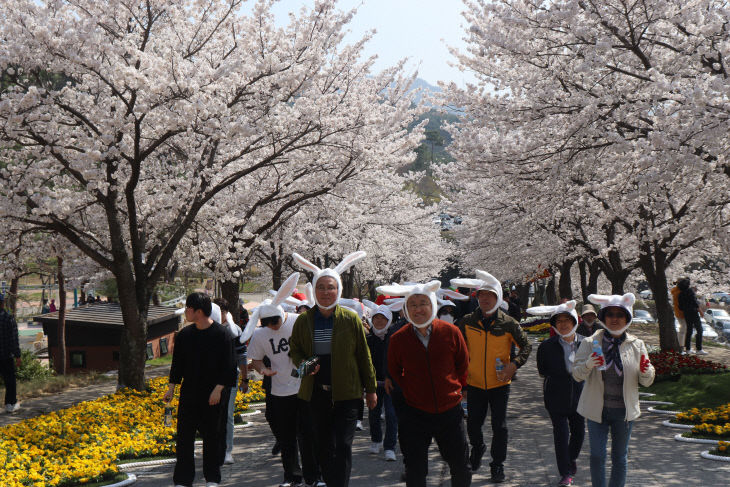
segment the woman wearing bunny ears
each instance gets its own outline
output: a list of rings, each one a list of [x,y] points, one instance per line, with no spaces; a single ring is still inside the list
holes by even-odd
[[[428,468],[428,448],[435,437],[442,458],[449,464],[452,487],[463,487],[471,485],[471,471],[468,464],[468,446],[465,435],[461,402],[467,374],[469,358],[464,339],[456,326],[436,318],[437,310],[436,292],[440,287],[440,281],[432,281],[426,284],[394,285],[381,286],[376,289],[380,293],[405,297],[403,313],[408,323],[391,336],[387,357],[389,374],[402,390],[406,404],[401,411],[399,419],[402,451],[406,465],[406,483],[408,487],[425,487]]]
[[[577,350],[584,337],[578,334],[578,317],[575,309],[576,301],[572,300],[557,306],[541,306],[526,309],[528,314],[539,315],[550,314],[550,322],[557,335],[542,342],[537,351],[537,366],[539,374],[544,378],[543,387],[545,406],[550,416],[553,426],[554,444],[560,480],[558,486],[573,486],[573,477],[577,470],[577,462],[585,436],[585,420],[577,411],[578,402],[583,388],[583,383],[575,381],[571,375]]]
[[[652,385],[656,372],[648,357],[648,352],[643,341],[626,332],[631,323],[635,297],[631,292],[622,296],[588,295],[588,301],[601,306],[598,316],[606,330],[599,330],[582,342],[576,355],[573,376],[577,381],[586,381],[578,406],[578,412],[588,420],[591,477],[593,487],[624,487],[626,481],[628,444],[634,420],[640,416],[638,387]],[[605,468],[607,440],[610,431],[612,439],[612,465],[610,477],[607,485]]]
[[[302,378],[298,397],[309,403],[309,409],[314,427],[316,456],[325,482],[328,487],[345,487],[349,484],[352,456],[352,445],[358,413],[358,407],[362,400],[362,390],[366,390],[366,401],[369,409],[374,408],[377,403],[375,374],[361,321],[356,313],[338,305],[342,290],[341,274],[366,256],[365,252],[360,251],[349,254],[333,269],[322,269],[295,253],[293,257],[296,263],[313,274],[312,285],[314,289],[315,306],[299,316],[294,325],[290,343],[290,355],[295,367],[315,356],[320,360],[312,374]]]

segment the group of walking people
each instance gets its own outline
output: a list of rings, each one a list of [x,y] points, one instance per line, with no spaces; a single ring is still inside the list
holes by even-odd
[[[254,369],[270,381],[266,399],[267,420],[280,447],[284,479],[280,487],[303,486],[348,486],[352,463],[352,444],[363,398],[369,410],[371,454],[384,453],[385,460],[396,461],[396,442],[400,448],[404,467],[403,479],[408,487],[424,487],[428,474],[428,449],[435,439],[440,454],[449,467],[452,487],[471,486],[472,473],[480,468],[487,449],[482,430],[487,413],[491,411],[490,481],[504,482],[508,440],[506,414],[512,380],[517,370],[528,360],[532,347],[518,321],[509,315],[500,281],[488,273],[477,269],[475,278],[452,279],[451,285],[470,294],[444,291],[439,281],[379,286],[380,304],[343,299],[341,274],[366,256],[363,251],[347,255],[337,267],[322,269],[295,253],[294,262],[313,275],[309,295],[292,296],[300,276],[297,272],[288,278],[273,297],[254,309],[244,330],[233,339],[224,326],[212,319],[205,296],[196,292],[186,301],[185,317],[194,324],[179,331],[174,351],[167,400],[182,379],[174,481],[177,486],[191,486],[194,479],[191,430],[199,429],[203,438],[204,475],[209,487],[220,483],[221,442],[205,432],[220,432],[220,392],[227,388],[235,393],[235,347],[250,340],[247,351]],[[553,425],[555,450],[561,486],[572,485],[588,421],[592,486],[618,487],[625,484],[628,446],[633,422],[639,415],[638,385],[651,385],[655,374],[643,342],[627,332],[632,320],[634,297],[628,294],[621,296],[590,295],[589,299],[599,310],[585,304],[581,323],[572,300],[555,307],[529,308],[527,313],[548,315],[556,335],[540,344],[537,354],[538,371],[544,379],[545,404]],[[476,300],[476,307],[463,313],[447,298]],[[606,483],[606,448],[609,431],[612,437],[611,474]],[[468,404],[466,423],[463,402]]]

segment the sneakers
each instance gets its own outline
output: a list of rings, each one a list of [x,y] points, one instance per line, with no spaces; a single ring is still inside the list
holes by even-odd
[[[305,483],[304,482],[303,487],[326,487],[326,484],[323,482],[319,480],[317,480],[310,483]]]
[[[491,477],[490,481],[494,483],[500,483],[505,481],[505,477],[503,465],[491,465]]]
[[[697,350],[696,353],[698,355],[707,355],[708,353],[707,351],[703,350]]]
[[[381,443],[377,442],[372,442],[369,447],[369,453],[372,454],[378,454],[380,451]]]
[[[224,464],[233,464],[234,462],[234,460],[231,453],[226,453],[224,459]]]
[[[279,487],[300,487],[303,485],[308,485],[306,484],[302,484],[298,482],[295,481],[291,482],[286,481],[283,483],[279,484]]]
[[[363,429],[363,425],[361,420],[358,420],[356,423],[356,431],[362,431]]]
[[[578,461],[574,460],[570,462],[570,466],[569,471],[570,476],[575,476],[577,472],[577,462]]]
[[[206,485],[206,487],[219,487],[219,483],[213,482],[207,482]]]
[[[396,461],[396,455],[394,451],[395,450],[385,450],[384,455],[385,460],[388,461]]]
[[[561,487],[572,486],[573,484],[573,480],[571,476],[567,475],[563,476],[556,486]]]
[[[17,403],[11,404],[7,404],[5,405],[5,409],[7,413],[11,413],[16,411],[20,408],[20,404],[16,402]]]
[[[473,446],[471,452],[469,459],[470,464],[473,472],[474,471],[478,470],[481,464],[481,460],[486,450],[486,446],[487,445],[483,444],[479,446]]]

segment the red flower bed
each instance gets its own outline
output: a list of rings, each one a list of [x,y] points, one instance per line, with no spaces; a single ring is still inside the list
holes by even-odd
[[[695,355],[688,354],[684,355],[678,352],[654,352],[649,354],[650,359],[655,368],[657,377],[666,377],[677,376],[683,374],[709,374],[723,372],[727,370],[726,366],[722,364],[702,359]]]

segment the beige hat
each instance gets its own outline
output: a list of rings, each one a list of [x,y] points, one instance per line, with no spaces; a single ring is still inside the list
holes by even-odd
[[[588,304],[584,304],[582,308],[582,311],[581,316],[583,316],[589,313],[592,313],[597,316],[597,313],[592,305]]]

